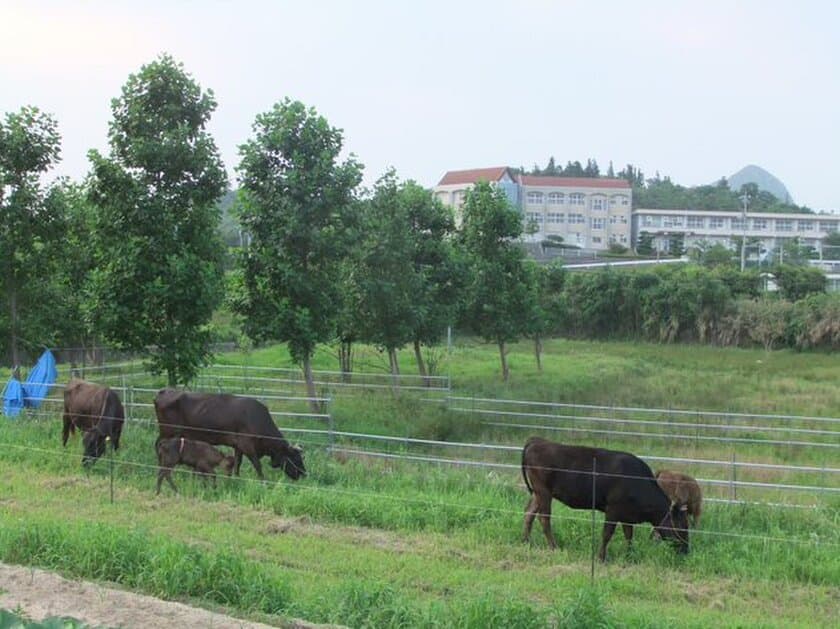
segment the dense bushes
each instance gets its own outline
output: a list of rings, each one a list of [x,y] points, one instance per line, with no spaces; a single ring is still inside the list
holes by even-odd
[[[554,302],[556,326],[554,333],[568,336],[588,338],[640,338],[662,342],[701,342],[740,346],[761,346],[768,350],[778,347],[837,349],[840,345],[840,295],[824,294],[825,276],[810,269],[783,268],[778,270],[780,294],[761,294],[762,277],[754,271],[742,272],[729,268],[709,269],[691,264],[625,272],[608,269],[598,272],[569,274],[558,298]]]

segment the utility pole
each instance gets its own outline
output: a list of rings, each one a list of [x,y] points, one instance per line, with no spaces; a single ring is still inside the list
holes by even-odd
[[[744,273],[746,260],[746,245],[747,223],[747,206],[749,198],[748,194],[745,191],[741,198],[743,203],[742,218],[742,235],[740,267],[742,273],[743,271]]]

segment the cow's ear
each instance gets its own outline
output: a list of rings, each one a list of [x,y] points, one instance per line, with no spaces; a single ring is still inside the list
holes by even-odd
[[[680,511],[685,512],[687,512],[688,508],[688,505],[683,505],[681,506],[680,507]]]
[[[293,449],[298,452],[303,452],[303,447],[299,444],[296,444],[292,445],[292,449]]]

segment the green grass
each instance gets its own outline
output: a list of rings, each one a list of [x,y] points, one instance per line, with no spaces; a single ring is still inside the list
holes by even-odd
[[[246,615],[274,620],[288,616],[360,626],[513,627],[574,626],[821,626],[840,612],[840,503],[821,496],[819,509],[796,509],[708,504],[688,557],[682,558],[648,539],[650,527],[640,526],[631,552],[619,534],[611,542],[608,565],[597,567],[596,588],[588,588],[591,514],[554,504],[553,527],[560,549],[549,553],[537,524],[529,547],[519,541],[526,498],[518,469],[485,469],[331,454],[307,441],[308,478],[294,484],[269,471],[275,482],[258,483],[246,461],[242,480],[221,479],[218,490],[208,490],[186,473],[175,474],[182,495],[154,498],[154,428],[133,423],[125,428],[122,450],[115,456],[116,504],[109,504],[108,461],[103,459],[89,474],[81,470],[79,437],[61,450],[59,412],[50,417],[0,423],[0,554],[6,560],[58,569],[70,575],[112,581],[159,596],[224,605]],[[552,341],[549,345],[543,374],[535,371],[528,344],[514,346],[511,356],[514,378],[507,386],[497,380],[494,348],[472,344],[457,347],[451,367],[458,390],[496,397],[596,403],[791,412],[796,408],[786,396],[795,392],[809,401],[800,414],[840,416],[835,356],[756,352],[717,348]],[[474,418],[404,394],[379,393],[340,394],[332,404],[337,429],[448,440],[522,444],[527,433],[489,429]],[[607,445],[637,451],[685,454],[728,460],[730,452],[714,445],[610,438]],[[739,460],[806,461],[839,466],[823,453],[762,446],[738,451]],[[283,347],[218,357],[220,362],[276,366],[290,365]],[[452,454],[516,464],[519,454],[452,450]],[[756,479],[810,483],[812,476],[762,472]],[[396,454],[443,453],[398,443],[379,448]],[[327,352],[319,354],[317,367],[334,369]],[[580,442],[597,443],[592,436],[576,435]],[[374,365],[375,352],[364,359]]]

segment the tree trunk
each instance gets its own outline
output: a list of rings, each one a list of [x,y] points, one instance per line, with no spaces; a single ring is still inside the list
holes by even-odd
[[[509,370],[506,358],[505,342],[501,340],[498,344],[502,369],[503,380],[506,384],[508,382],[509,374]]]
[[[342,375],[342,381],[346,383],[350,383],[352,378],[352,341],[348,340],[341,340],[339,347],[339,358],[340,368]]]
[[[414,348],[419,374],[422,376],[424,387],[430,387],[430,381],[424,360],[422,354],[420,341],[416,339],[414,341]]]
[[[13,278],[11,278],[10,284],[10,295],[9,299],[10,309],[10,349],[12,362],[12,366],[16,368],[19,364],[19,360],[17,336],[17,293]]]
[[[540,336],[536,335],[534,338],[534,348],[536,361],[539,372],[542,372],[541,356],[542,352],[542,341]]]
[[[399,390],[399,374],[400,376],[397,354],[395,348],[388,348],[389,361],[392,378],[392,383],[395,391]]]
[[[311,355],[306,355],[303,360],[303,368],[307,392],[307,396],[311,399],[309,401],[310,407],[313,413],[321,413],[322,411],[320,403],[316,398],[317,394],[315,387],[314,378],[311,365]]]

